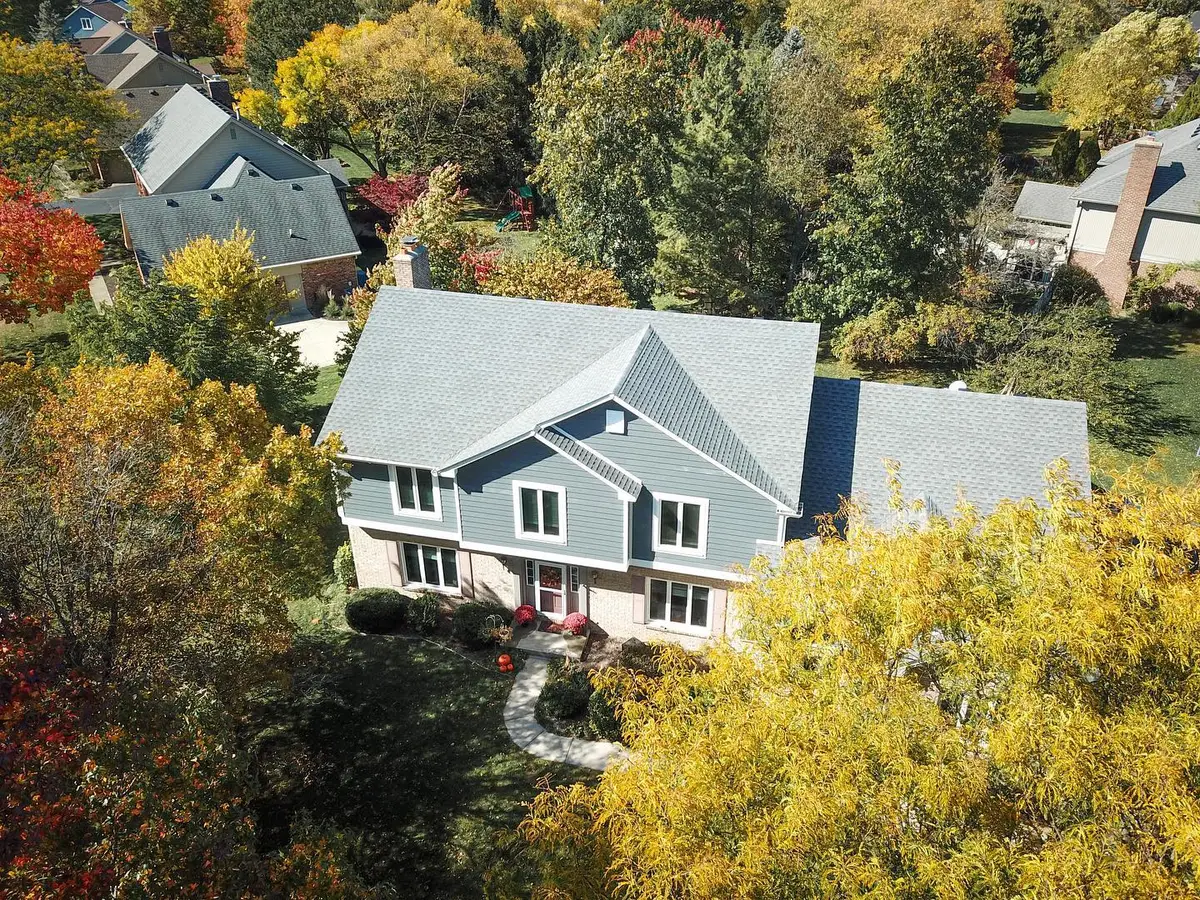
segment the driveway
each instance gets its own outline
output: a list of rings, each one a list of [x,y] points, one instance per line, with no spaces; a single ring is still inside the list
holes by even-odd
[[[119,213],[121,200],[139,197],[136,183],[115,184],[81,196],[47,204],[50,208],[70,208],[83,217]]]
[[[297,334],[299,350],[302,362],[323,368],[334,364],[336,354],[339,348],[338,338],[349,329],[349,322],[344,320],[333,320],[321,318],[308,318],[291,321],[285,321],[276,325],[277,329],[283,332]]]

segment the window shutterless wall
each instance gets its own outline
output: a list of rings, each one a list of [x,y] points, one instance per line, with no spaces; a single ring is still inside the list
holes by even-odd
[[[425,533],[429,532],[454,537],[457,533],[456,498],[453,479],[443,477],[438,480],[440,518],[424,514],[418,516],[396,515],[393,504],[393,485],[387,466],[379,463],[351,462],[350,467],[351,480],[343,506],[343,514],[347,519],[368,522],[392,528],[398,533]]]
[[[758,553],[757,541],[775,541],[778,537],[778,509],[775,503],[711,463],[653,425],[628,413],[625,435],[606,432],[606,406],[599,406],[559,423],[559,427],[642,480],[645,488],[634,505],[631,555],[634,566],[638,560],[717,570],[748,562]],[[654,493],[708,499],[706,556],[676,554],[653,548]]]

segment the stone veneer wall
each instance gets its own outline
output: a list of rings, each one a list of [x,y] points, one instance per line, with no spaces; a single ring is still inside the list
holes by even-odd
[[[472,583],[475,599],[497,601],[513,609],[518,605],[515,593],[515,573],[504,565],[497,557],[485,554],[470,552]]]
[[[300,269],[304,298],[310,309],[319,308],[327,298],[330,291],[336,298],[345,295],[357,286],[357,277],[355,257],[349,256],[303,264]]]
[[[363,528],[350,526],[349,531],[350,541],[354,559],[358,583],[360,587],[393,587],[389,558],[387,550],[388,542],[373,536]]]

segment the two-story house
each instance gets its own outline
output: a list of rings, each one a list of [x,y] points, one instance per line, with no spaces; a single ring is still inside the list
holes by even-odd
[[[1041,493],[1044,468],[1062,457],[1087,490],[1086,413],[1082,404],[814,379],[819,327],[811,324],[606,308],[428,290],[428,256],[415,242],[395,259],[398,287],[381,290],[322,432],[341,435],[352,480],[340,514],[350,531],[359,583],[532,605],[553,619],[579,610],[613,636],[666,637],[692,644],[734,630],[729,591],[749,576],[737,568],[778,550],[785,538],[812,535],[816,515],[836,510],[837,494],[864,495],[888,511],[883,454],[899,459],[907,491],[950,513],[958,485],[977,495],[982,505]]]
[[[84,40],[90,38],[108,23],[120,23],[131,16],[129,3],[124,0],[85,0],[76,6],[63,19],[63,36],[68,40]]]

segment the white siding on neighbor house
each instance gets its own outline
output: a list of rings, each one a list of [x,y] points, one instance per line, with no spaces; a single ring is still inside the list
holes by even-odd
[[[1115,208],[1084,205],[1081,209],[1071,249],[1102,254],[1106,251],[1116,212]]]
[[[1144,216],[1134,248],[1134,258],[1145,263],[1187,263],[1200,261],[1200,219],[1160,213],[1149,213]]]

